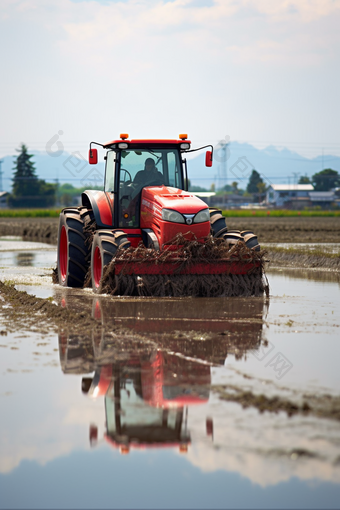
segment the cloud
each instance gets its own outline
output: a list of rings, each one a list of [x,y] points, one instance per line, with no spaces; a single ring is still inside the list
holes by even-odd
[[[338,438],[339,434],[337,423],[310,417],[287,418],[283,413],[276,415],[268,413],[260,413],[252,409],[244,410],[239,405],[222,403],[211,394],[207,414],[214,417],[214,441],[204,436],[202,422],[202,408],[189,407],[188,429],[191,435],[192,443],[187,455],[187,460],[205,472],[215,472],[220,469],[229,472],[236,472],[262,487],[272,486],[289,480],[293,477],[303,480],[319,480],[336,483],[340,483],[340,466],[335,463],[339,452]],[[292,457],[291,451],[295,449],[302,452],[301,456]]]
[[[89,423],[96,423],[99,428],[101,438],[104,432],[103,425],[105,421],[105,415],[103,399],[89,403],[87,398],[80,397],[76,408],[74,408],[74,401],[70,395],[70,391],[67,386],[70,382],[66,376],[66,382],[62,380],[63,390],[53,392],[49,395],[42,395],[41,400],[44,410],[40,419],[32,411],[26,422],[12,420],[9,425],[3,424],[0,445],[1,454],[0,459],[0,473],[8,473],[20,465],[23,460],[34,460],[43,466],[52,460],[69,454],[76,450],[89,450],[90,446],[88,438]],[[18,398],[9,396],[8,400]]]
[[[0,14],[2,47],[7,49],[2,61],[3,77],[3,92],[0,102],[4,118],[9,119],[2,135],[3,140],[45,140],[62,127],[70,140],[84,140],[91,136],[106,140],[109,130],[129,129],[147,136],[156,136],[154,125],[162,136],[173,136],[178,130],[179,123],[190,131],[192,139],[215,140],[229,132],[233,138],[265,140],[293,138],[297,140],[334,140],[338,118],[337,109],[338,57],[340,48],[339,3],[328,0],[273,1],[265,0],[225,0],[205,1],[183,0],[131,0],[110,2],[58,0],[3,0],[4,6]],[[273,132],[273,123],[278,118],[282,119]],[[281,107],[276,97],[284,97]],[[313,110],[313,122],[307,119]],[[97,111],[103,117],[99,124]],[[33,116],[36,121],[33,126],[30,120]],[[322,99],[315,104],[315,96]],[[292,123],[292,116],[299,119]],[[323,121],[327,117],[326,128]]]
[[[171,58],[180,62],[201,58],[230,58],[244,62],[256,61],[289,64],[291,58],[304,64],[308,63],[313,64],[318,56],[318,49],[323,40],[316,35],[315,27],[309,31],[308,24],[317,20],[321,21],[326,16],[339,14],[339,5],[327,0],[291,2],[287,1],[280,2],[244,0],[237,3],[230,1],[216,1],[212,6],[198,7],[189,0],[176,0],[172,2],[146,2],[142,0],[131,0],[101,6],[94,2],[86,2],[82,20],[73,18],[72,8],[62,24],[65,36],[57,44],[65,57],[70,54],[79,64],[90,60],[95,66],[114,61],[120,70],[120,63],[124,62],[124,67],[130,67],[130,74],[137,75],[150,67],[163,66],[162,57],[167,61]],[[338,44],[338,37],[331,35]],[[329,43],[330,33],[326,39]]]
[[[292,20],[294,17],[300,19],[303,23],[307,23],[316,20],[334,13],[338,13],[340,8],[339,3],[331,0],[298,0],[294,1],[290,0],[284,0],[273,2],[270,0],[246,0],[242,3],[244,7],[255,9],[260,13],[264,14],[272,21],[283,21]]]

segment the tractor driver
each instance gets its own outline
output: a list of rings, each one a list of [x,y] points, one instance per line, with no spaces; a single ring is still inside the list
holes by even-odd
[[[132,183],[135,185],[135,190],[129,198],[129,204],[123,204],[122,213],[128,225],[128,226],[139,227],[139,206],[141,193],[141,189],[145,186],[154,185],[156,186],[164,184],[165,180],[163,174],[156,169],[155,161],[151,158],[146,158],[144,166],[144,170],[138,171]],[[123,219],[121,226],[126,226]]]
[[[164,184],[164,177],[162,173],[158,171],[155,165],[155,161],[151,158],[147,158],[145,161],[144,170],[139,171],[136,175],[133,182],[136,184],[142,185],[155,184],[155,185]]]

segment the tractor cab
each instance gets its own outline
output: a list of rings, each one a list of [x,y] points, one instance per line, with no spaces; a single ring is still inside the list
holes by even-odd
[[[185,188],[184,178],[180,153],[177,147],[174,147],[165,147],[159,148],[153,147],[139,149],[131,148],[120,150],[119,151],[112,149],[107,152],[106,160],[105,181],[104,193],[113,194],[118,204],[118,227],[132,227],[137,228],[141,225],[139,216],[141,193],[142,189],[149,186],[164,187],[170,187],[182,190]]]
[[[159,194],[168,195],[173,195],[188,189],[188,183],[186,161],[182,154],[189,151],[191,143],[186,134],[180,135],[178,140],[129,140],[127,134],[121,134],[119,139],[108,142],[101,146],[107,150],[106,157],[104,191],[113,213],[113,223],[115,228],[141,228],[141,204],[142,190],[147,187],[154,187],[159,188]],[[92,149],[92,144],[97,142],[90,142],[89,160],[90,164],[96,164],[98,160],[97,149]],[[206,164],[211,167],[212,153],[208,150],[206,158]]]

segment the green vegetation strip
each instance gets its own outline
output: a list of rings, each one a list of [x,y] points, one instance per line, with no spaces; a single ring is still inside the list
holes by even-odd
[[[0,218],[6,218],[4,217],[13,218],[22,218],[22,217],[26,218],[43,217],[58,217],[60,213],[60,209],[7,209],[5,210],[0,210]]]

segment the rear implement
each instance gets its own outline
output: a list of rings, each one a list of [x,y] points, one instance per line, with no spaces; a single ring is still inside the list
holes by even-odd
[[[263,269],[263,252],[251,250],[241,241],[229,248],[225,241],[208,236],[202,244],[196,241],[184,241],[179,237],[173,242],[177,248],[161,252],[141,246],[137,249],[131,248],[119,251],[104,271],[98,291],[114,295],[157,296],[167,296],[180,297],[184,296],[207,297],[234,296],[258,296],[268,291],[268,286]]]

